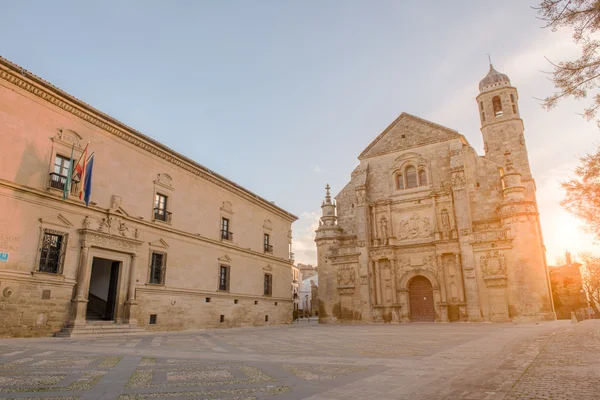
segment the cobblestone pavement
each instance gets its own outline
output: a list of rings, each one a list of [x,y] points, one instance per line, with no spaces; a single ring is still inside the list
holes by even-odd
[[[226,399],[230,400],[271,399],[378,399],[600,399],[600,320],[573,324],[563,321],[534,324],[471,324],[325,325],[303,322],[288,326],[162,333],[106,338],[66,339],[54,338],[0,340],[0,399],[42,399],[65,400],[108,399],[131,400],[162,399]]]

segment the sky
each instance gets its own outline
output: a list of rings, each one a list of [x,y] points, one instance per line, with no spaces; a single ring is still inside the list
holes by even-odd
[[[346,185],[363,149],[403,111],[459,131],[482,156],[483,150],[477,106],[478,82],[488,73],[488,52],[496,69],[507,74],[519,92],[519,103],[532,170],[537,186],[537,195],[549,265],[568,249],[573,255],[585,250],[600,251],[580,222],[559,206],[564,195],[558,183],[572,176],[580,155],[593,151],[598,139],[598,127],[579,116],[586,103],[569,99],[550,112],[541,108],[539,99],[551,94],[554,89],[545,72],[552,70],[548,60],[557,61],[576,57],[579,52],[568,31],[553,32],[543,28],[530,0],[480,1],[315,1],[213,1],[181,0],[174,2],[143,0],[88,2],[55,0],[51,2],[22,0],[2,3],[0,31],[0,54],[71,94],[299,216],[293,226],[295,259],[301,263],[316,263],[315,234],[326,182],[336,194]]]

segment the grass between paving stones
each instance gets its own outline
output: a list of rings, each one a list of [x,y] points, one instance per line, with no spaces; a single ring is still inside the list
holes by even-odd
[[[276,395],[288,392],[292,389],[286,386],[273,386],[269,387],[252,388],[234,389],[225,389],[205,391],[175,392],[150,393],[144,394],[122,394],[118,400],[144,400],[160,398],[161,399],[167,398],[190,397],[206,400],[218,400],[218,397],[210,397],[212,396],[233,395],[240,394],[267,393],[271,395]],[[257,398],[253,396],[245,396],[239,397],[228,397],[227,400],[256,400]]]
[[[140,370],[136,370],[130,378],[126,386],[127,389],[138,388],[166,388],[176,386],[198,386],[219,385],[250,384],[270,382],[274,382],[275,380],[257,368],[243,365],[238,367],[249,379],[239,379],[215,381],[216,380],[200,380],[192,382],[160,383],[153,383],[152,380],[154,371],[159,370],[166,370],[170,372],[182,371],[198,371],[198,368],[161,368]],[[223,370],[226,368],[215,366],[210,366],[199,370]]]
[[[306,380],[330,380],[351,373],[365,370],[368,368],[354,367],[347,367],[325,366],[313,366],[307,367],[326,374],[324,375],[315,373],[305,368],[300,368],[296,366],[288,365],[282,365],[281,368],[297,376]]]
[[[98,383],[98,381],[109,371],[87,371],[78,379],[76,381],[65,387],[61,387],[59,391],[65,392],[83,390],[88,390]],[[4,388],[0,388],[0,393],[29,392],[40,392],[57,391],[57,387],[53,386],[48,386],[44,387],[26,387]]]

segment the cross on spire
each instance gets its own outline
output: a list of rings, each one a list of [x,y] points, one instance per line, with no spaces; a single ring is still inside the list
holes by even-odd
[[[491,70],[493,67],[491,59],[491,57],[490,53],[487,53],[488,58],[490,67]]]

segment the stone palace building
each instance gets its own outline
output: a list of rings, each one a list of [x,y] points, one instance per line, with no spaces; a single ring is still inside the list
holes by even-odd
[[[5,59],[0,58],[0,233],[0,336],[33,336],[48,335],[63,330],[63,334],[83,334],[100,330],[125,332],[141,328],[159,330],[289,323],[292,317],[291,270],[291,225],[297,218],[282,208],[101,112]],[[77,161],[88,142],[94,158],[91,202],[88,207],[74,194],[63,197],[72,150]],[[74,182],[73,192],[82,182]]]
[[[360,163],[352,173],[350,181],[332,201],[328,186],[316,237],[319,271],[320,322],[491,321],[555,319],[535,192],[535,184],[530,169],[517,93],[506,75],[498,72],[490,65],[489,74],[480,82],[476,105],[479,110],[485,155],[480,157],[460,133],[403,112],[359,156]]]

